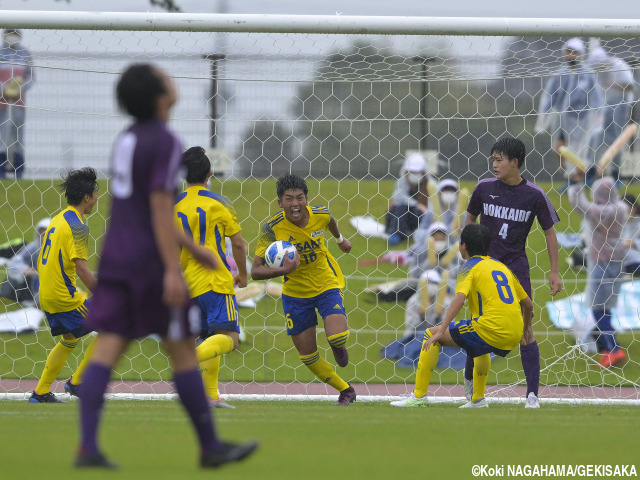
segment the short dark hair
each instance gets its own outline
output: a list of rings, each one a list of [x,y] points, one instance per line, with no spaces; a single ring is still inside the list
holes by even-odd
[[[75,207],[81,203],[85,195],[92,195],[98,189],[97,176],[96,170],[91,167],[85,167],[81,169],[68,171],[63,177],[63,181],[59,186],[64,193],[68,204]]]
[[[519,168],[521,168],[524,164],[526,153],[526,148],[523,142],[518,139],[510,137],[504,137],[495,142],[491,150],[491,156],[495,153],[505,156],[510,161],[517,159]]]
[[[306,197],[308,194],[308,188],[305,180],[300,177],[296,175],[291,174],[287,174],[278,179],[276,183],[276,187],[278,199],[282,199],[283,195],[286,190],[295,189],[301,189]]]
[[[461,234],[460,241],[461,244],[465,244],[467,252],[470,256],[480,255],[485,256],[487,255],[491,241],[491,232],[486,226],[474,223],[465,226]]]
[[[167,92],[165,84],[157,68],[150,64],[133,64],[126,69],[122,74],[117,84],[116,93],[119,107],[139,121],[147,121],[152,119],[156,116],[157,110],[156,102],[159,97]]]
[[[200,184],[205,182],[209,173],[211,172],[211,163],[205,152],[205,148],[198,146],[194,146],[185,151],[182,157],[182,163],[186,170],[186,180],[188,184]]]

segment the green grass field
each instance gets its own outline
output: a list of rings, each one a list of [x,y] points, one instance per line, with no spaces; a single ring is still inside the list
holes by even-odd
[[[394,362],[381,359],[380,348],[401,335],[404,321],[404,304],[378,302],[374,296],[362,292],[368,285],[406,276],[406,269],[384,264],[377,266],[358,266],[357,259],[376,257],[386,251],[386,242],[380,239],[367,239],[356,234],[348,219],[354,216],[367,214],[383,219],[393,186],[391,181],[309,180],[310,204],[328,204],[342,231],[353,243],[352,255],[342,254],[332,240],[328,242],[329,248],[338,259],[347,280],[345,301],[353,334],[350,341],[351,365],[344,370],[344,377],[354,382],[395,383],[413,383],[413,370],[397,368]],[[249,337],[239,350],[225,357],[220,381],[310,382],[314,378],[300,361],[284,331],[282,311],[279,300],[264,297],[255,309],[241,309],[241,319]],[[50,179],[37,181],[0,182],[0,240],[22,236],[32,238],[32,225],[44,216],[54,216],[63,206],[61,196]],[[542,231],[536,225],[529,239],[528,248],[536,308],[534,328],[541,351],[543,369],[569,350],[573,340],[570,332],[563,332],[550,325],[544,305],[551,299],[545,284],[549,263]],[[215,180],[212,189],[232,199],[242,225],[244,238],[250,243],[250,252],[254,251],[259,225],[277,208],[274,181],[246,180],[242,182]],[[47,329],[33,334],[0,334],[0,371],[3,378],[38,378],[47,352],[54,345]],[[620,335],[621,343],[628,348],[631,361],[613,374],[604,374],[588,367],[584,361],[554,365],[542,378],[542,383],[616,385],[640,382],[640,345],[632,334]],[[133,348],[117,370],[121,378],[135,380],[170,379],[167,361],[155,340],[145,340]],[[96,267],[108,213],[109,197],[106,182],[101,182],[98,210],[87,218],[93,240],[90,245],[92,267]],[[488,383],[508,383],[523,379],[518,353],[514,352],[506,359],[496,359]],[[580,217],[572,212],[566,196],[560,197],[551,184],[541,184],[560,214],[561,222],[556,226],[558,231],[578,230]],[[564,260],[569,252],[560,250],[560,271],[565,288],[558,297],[574,294],[584,289],[584,274],[570,270]],[[460,373],[449,369],[437,372],[433,379],[434,383],[454,383],[460,380]],[[60,378],[68,378],[76,364],[73,358],[63,371]],[[631,193],[640,194],[640,185],[631,185],[628,189]],[[0,311],[16,309],[17,305],[0,305]],[[320,340],[321,351],[326,352],[326,342]],[[462,185],[471,190],[475,184],[469,182]]]
[[[263,479],[268,480],[347,478],[361,479],[414,478],[470,479],[472,465],[570,465],[591,464],[628,465],[638,463],[634,445],[637,439],[637,407],[568,406],[548,405],[537,411],[526,410],[520,405],[497,405],[481,410],[458,410],[456,405],[434,405],[418,409],[397,409],[382,403],[356,403],[345,410],[324,402],[237,402],[237,410],[215,411],[219,433],[224,438],[237,440],[258,439],[262,445],[255,455],[244,463],[225,467],[217,472],[202,471],[196,467],[196,442],[185,415],[177,403],[116,401],[107,403],[101,435],[104,451],[124,468],[118,473],[76,471],[71,465],[78,439],[76,402],[59,405],[41,405],[6,401],[0,403],[0,459],[3,478],[9,480],[40,478],[101,478],[169,480],[187,478]]]

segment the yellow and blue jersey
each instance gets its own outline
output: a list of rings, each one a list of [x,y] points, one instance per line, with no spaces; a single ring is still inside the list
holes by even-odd
[[[175,220],[177,228],[193,239],[195,243],[205,247],[213,253],[218,263],[218,267],[212,270],[203,266],[185,249],[181,250],[180,260],[184,273],[184,277],[193,298],[209,291],[225,294],[234,294],[234,279],[226,260],[225,237],[229,237],[241,231],[236,214],[229,200],[222,196],[214,193],[201,186],[191,186],[179,195],[175,207]]]
[[[342,289],[345,284],[343,275],[337,263],[325,245],[324,234],[331,218],[330,214],[326,206],[307,207],[310,220],[305,228],[298,227],[287,220],[282,210],[271,217],[262,227],[255,254],[264,258],[266,250],[271,243],[277,240],[287,241],[293,244],[300,254],[300,266],[288,275],[283,277],[283,294],[293,297],[304,298],[314,297],[328,290],[337,288]]]
[[[502,263],[488,256],[473,256],[459,270],[455,293],[462,293],[466,295],[473,319],[473,327],[477,333],[484,341],[493,346],[505,350],[511,350],[519,343],[523,332],[523,320],[520,302],[528,296],[513,273]]]
[[[78,291],[76,284],[76,259],[88,260],[88,250],[89,230],[79,212],[74,207],[69,206],[53,218],[45,234],[38,260],[37,268],[39,276],[39,300],[43,311],[50,313],[68,312],[81,306],[86,298],[86,293]]]

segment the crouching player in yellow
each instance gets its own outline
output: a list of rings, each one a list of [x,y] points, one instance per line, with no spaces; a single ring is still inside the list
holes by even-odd
[[[212,174],[210,161],[202,147],[192,147],[183,154],[183,166],[186,170],[187,190],[178,196],[175,208],[177,228],[193,239],[195,243],[205,247],[213,253],[216,258],[218,267],[212,270],[205,267],[187,250],[183,249],[180,257],[185,279],[191,295],[200,305],[202,316],[201,336],[204,340],[196,349],[197,358],[201,368],[204,386],[210,406],[216,408],[236,408],[227,403],[219,396],[218,383],[221,356],[238,348],[239,328],[239,315],[234,286],[247,287],[246,250],[236,214],[228,199],[207,189],[208,181]],[[238,272],[234,278],[227,263],[225,249],[226,237],[230,238],[233,256],[238,268]]]
[[[324,240],[326,229],[335,237],[339,248],[347,254],[351,251],[351,243],[341,235],[336,221],[330,214],[326,206],[307,206],[308,189],[305,180],[295,175],[286,175],[278,179],[276,185],[278,206],[283,210],[273,216],[263,225],[256,250],[251,272],[253,280],[263,280],[283,276],[283,288],[282,301],[288,334],[292,339],[302,362],[321,380],[340,392],[336,406],[347,406],[356,399],[355,390],[337,374],[332,365],[319,355],[316,337],[317,316],[316,309],[323,318],[325,332],[337,364],[344,368],[348,363],[348,352],[346,348],[349,333],[342,292],[345,284],[343,275],[337,263],[326,247]],[[270,244],[277,240],[288,241],[296,247],[297,251],[293,259],[286,257],[284,265],[278,268],[270,268],[266,266],[264,257]]]
[[[523,334],[532,318],[533,304],[515,276],[505,265],[487,256],[491,235],[488,228],[478,224],[469,224],[462,231],[459,248],[465,263],[459,270],[455,295],[441,325],[426,330],[418,364],[415,389],[408,398],[390,403],[398,407],[418,407],[427,405],[427,392],[432,373],[438,362],[440,346],[460,346],[474,359],[472,399],[460,408],[479,408],[488,406],[485,397],[486,384],[491,362],[490,352],[504,357],[519,344]],[[473,319],[453,322],[467,299]]]

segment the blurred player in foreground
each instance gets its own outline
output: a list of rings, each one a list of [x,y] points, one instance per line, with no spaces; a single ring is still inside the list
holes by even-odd
[[[467,210],[466,224],[475,223],[479,215],[481,224],[489,228],[491,235],[491,244],[489,248],[489,255],[503,263],[513,272],[528,295],[532,298],[529,262],[526,253],[526,242],[534,221],[536,217],[544,233],[550,264],[548,279],[551,295],[555,296],[563,288],[558,269],[558,244],[554,224],[560,221],[558,214],[544,191],[531,181],[522,178],[520,171],[524,164],[526,152],[525,144],[518,139],[505,137],[499,140],[492,147],[490,157],[495,178],[484,179],[479,182],[472,193]],[[540,375],[540,355],[530,322],[529,328],[525,328],[520,348],[521,359],[527,385],[525,408],[539,408],[538,394]],[[468,356],[465,371],[465,388],[469,397],[472,384],[473,360]]]
[[[88,267],[89,229],[83,217],[92,213],[98,199],[98,188],[96,171],[91,167],[69,171],[61,185],[69,206],[54,217],[46,230],[37,265],[40,285],[39,290],[40,307],[44,311],[53,337],[61,334],[62,338],[49,353],[39,382],[29,399],[30,403],[60,403],[59,399],[50,391],[51,385],[66,363],[69,356],[83,336],[91,333],[92,329],[85,325],[89,306],[86,293],[79,291],[76,286],[76,273],[91,293],[95,291],[96,279]],[[65,385],[65,391],[72,395],[79,396],[79,386],[95,345],[95,339],[88,346],[82,361],[73,375]]]
[[[100,333],[94,356],[85,374],[80,405],[81,437],[75,465],[79,467],[118,468],[103,455],[97,443],[97,432],[104,402],[104,395],[112,370],[132,340],[154,334],[161,337],[169,355],[174,375],[175,387],[197,433],[200,447],[202,467],[215,467],[245,458],[257,448],[256,442],[237,445],[222,442],[215,432],[195,353],[195,335],[200,330],[200,308],[190,303],[189,294],[179,264],[179,245],[187,249],[201,262],[212,268],[216,266],[215,258],[205,249],[195,245],[176,229],[173,221],[177,176],[181,161],[182,145],[166,125],[177,96],[173,83],[167,75],[150,64],[136,64],[127,68],[118,81],[116,92],[119,105],[136,121],[116,139],[112,156],[112,196],[111,220],[107,230],[98,275],[99,279],[88,324]]]
[[[231,352],[238,347],[239,331],[239,314],[234,285],[242,288],[247,286],[246,250],[236,214],[229,200],[208,190],[207,184],[212,174],[210,161],[202,147],[192,147],[183,154],[183,166],[186,170],[187,189],[178,196],[175,208],[177,228],[213,253],[219,266],[212,270],[205,267],[186,249],[181,250],[180,259],[186,282],[192,298],[196,299],[202,311],[201,337],[205,340],[197,347],[196,351],[209,404],[215,408],[235,408],[220,398],[218,391],[218,379],[221,355]],[[234,276],[227,262],[225,248],[226,238],[230,239],[234,262],[239,272]]]
[[[345,254],[351,251],[351,243],[341,235],[336,221],[330,214],[326,206],[307,206],[308,189],[305,180],[295,175],[286,175],[278,179],[276,186],[279,207],[283,209],[268,220],[262,227],[250,275],[255,280],[264,280],[284,276],[282,301],[287,325],[287,334],[291,337],[303,363],[321,380],[340,392],[336,405],[347,406],[356,399],[355,390],[337,374],[332,365],[320,357],[316,340],[317,310],[323,318],[325,332],[337,364],[344,368],[348,363],[348,353],[346,346],[349,336],[346,313],[343,303],[344,278],[338,264],[325,246],[324,237],[326,228],[337,240],[338,246]],[[293,259],[286,258],[283,266],[278,268],[266,267],[264,256],[269,245],[277,239],[291,242],[297,250]]]
[[[485,388],[491,363],[490,354],[494,353],[504,357],[521,341],[523,328],[530,328],[533,304],[513,273],[503,264],[488,256],[491,234],[488,228],[477,224],[469,224],[462,230],[459,249],[465,264],[460,268],[454,297],[441,325],[426,330],[418,364],[415,389],[408,398],[390,403],[398,407],[418,407],[427,405],[427,392],[433,370],[437,364],[440,346],[460,346],[476,361],[473,374],[474,388],[472,399],[460,408],[479,408],[488,406],[485,398]],[[453,322],[467,299],[471,311],[472,319]]]

